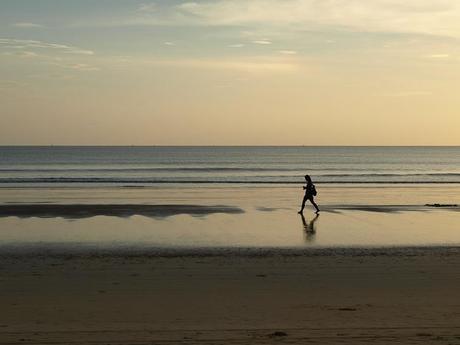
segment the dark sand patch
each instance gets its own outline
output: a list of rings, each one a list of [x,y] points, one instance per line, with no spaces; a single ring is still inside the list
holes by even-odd
[[[280,208],[266,207],[256,207],[257,212],[258,211],[265,212],[270,212],[278,210]]]
[[[425,206],[431,207],[444,208],[456,208],[459,206],[456,204],[442,204],[436,203],[434,204],[426,204]]]
[[[180,214],[186,214],[194,216],[204,216],[217,213],[238,214],[245,213],[242,209],[237,207],[221,205],[201,206],[203,205],[157,205],[135,204],[37,204],[16,204],[0,205],[0,217],[8,217],[13,216],[21,218],[39,217],[40,218],[53,218],[60,217],[68,219],[76,219],[100,216],[129,217],[138,215],[155,218],[162,218]]]
[[[442,208],[443,210],[456,211],[460,211],[460,207],[455,204],[447,204],[440,206],[438,206],[442,204],[427,204],[423,205],[321,205],[321,211],[333,213],[339,213],[342,211],[363,211],[367,212],[388,213],[415,212],[424,212],[429,211],[435,208]]]

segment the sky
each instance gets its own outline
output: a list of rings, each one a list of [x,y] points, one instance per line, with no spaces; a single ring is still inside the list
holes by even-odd
[[[146,0],[0,0],[0,145],[460,145],[460,2],[456,0],[216,0],[212,1]]]

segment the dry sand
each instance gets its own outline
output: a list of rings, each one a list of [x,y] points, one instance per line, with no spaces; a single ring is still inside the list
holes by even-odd
[[[2,255],[0,267],[0,344],[11,344],[265,344],[278,343],[301,344],[311,343],[324,344],[410,344],[415,343],[460,344],[460,248],[427,248],[418,250],[388,249],[311,251],[298,255],[268,253],[262,256],[234,255],[195,255],[164,257],[143,255],[133,256],[98,256]]]

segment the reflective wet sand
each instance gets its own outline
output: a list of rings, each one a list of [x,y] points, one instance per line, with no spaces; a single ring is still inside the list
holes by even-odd
[[[460,214],[458,207],[432,207],[424,205],[437,203],[453,205],[460,202],[460,187],[450,186],[371,187],[367,186],[319,187],[318,202],[323,211],[317,218],[309,206],[301,218],[296,212],[303,193],[298,188],[286,187],[239,187],[144,188],[113,188],[3,189],[1,195],[0,216],[0,246],[4,249],[25,246],[29,248],[60,248],[64,251],[88,248],[127,250],[139,249],[152,251],[158,248],[291,248],[372,246],[454,246],[460,244],[460,232],[458,228]]]

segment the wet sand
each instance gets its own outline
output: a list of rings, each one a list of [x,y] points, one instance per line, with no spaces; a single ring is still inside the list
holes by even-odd
[[[458,297],[460,286],[460,248],[421,248],[416,250],[390,249],[350,249],[295,253],[268,253],[258,256],[236,252],[213,256],[195,253],[177,256],[117,255],[1,255],[0,278],[1,289],[0,302],[0,343],[63,344],[268,344],[276,343],[359,344],[410,344],[415,343],[460,344],[460,303]]]
[[[260,250],[300,250],[306,248],[373,247],[460,246],[459,218],[460,186],[433,186],[377,187],[361,186],[321,187],[318,199],[322,211],[319,217],[314,214],[310,205],[306,209],[303,218],[297,215],[302,189],[289,187],[225,187],[201,187],[173,188],[155,187],[132,190],[132,188],[2,188],[0,195],[0,253],[110,253],[114,251],[138,254],[179,250],[204,248],[208,252],[234,250],[256,252]],[[450,205],[444,208],[429,205]]]
[[[167,217],[184,214],[194,216],[207,216],[213,214],[240,214],[245,212],[242,208],[234,206],[222,205],[194,205],[190,204],[174,205],[142,204],[49,204],[37,203],[35,204],[12,204],[0,205],[0,218],[5,217],[32,218],[32,217],[43,218],[54,218],[59,217],[67,219],[79,219],[100,216],[120,217],[124,218],[137,215],[146,217],[159,218]],[[350,204],[332,205],[321,205],[322,212],[326,212],[337,213],[343,211],[360,211],[369,212],[392,213],[415,211],[421,212],[436,208],[442,208],[443,210],[460,211],[460,207],[456,204],[395,205],[354,205]],[[263,212],[272,212],[279,209],[271,207],[258,207],[257,210]]]

